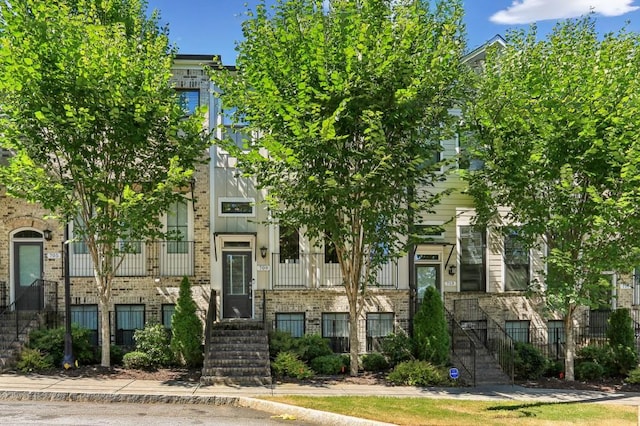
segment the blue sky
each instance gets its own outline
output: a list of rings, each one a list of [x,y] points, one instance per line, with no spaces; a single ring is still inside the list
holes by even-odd
[[[508,29],[526,27],[533,22],[537,22],[539,30],[544,33],[550,31],[557,20],[580,16],[592,10],[596,12],[597,26],[599,33],[616,32],[629,21],[627,28],[632,31],[640,31],[640,0],[464,0],[466,15],[465,19],[468,45],[469,49],[477,47],[497,34],[504,35]],[[235,64],[235,41],[242,39],[241,24],[244,19],[243,14],[246,10],[245,4],[251,6],[257,4],[259,0],[148,0],[148,10],[157,9],[161,12],[161,22],[169,24],[171,41],[178,46],[180,53],[222,55],[223,64]]]

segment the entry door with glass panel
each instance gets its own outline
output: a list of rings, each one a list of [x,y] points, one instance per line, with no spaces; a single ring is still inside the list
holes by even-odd
[[[40,308],[42,303],[42,284],[36,283],[37,280],[42,278],[43,264],[43,246],[42,242],[14,241],[14,292],[17,309],[25,310],[36,310]]]
[[[223,270],[223,318],[250,318],[252,315],[252,252],[240,252],[224,251],[222,264]]]
[[[416,308],[418,308],[422,302],[425,292],[428,287],[433,287],[441,293],[440,264],[416,264],[415,266],[417,299],[416,300]]]

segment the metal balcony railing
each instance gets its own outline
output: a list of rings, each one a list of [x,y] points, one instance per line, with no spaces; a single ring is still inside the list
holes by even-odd
[[[130,252],[123,255],[122,261],[117,268],[115,276],[194,276],[195,241],[151,241],[149,242],[128,242],[127,247]],[[94,275],[93,262],[90,255],[82,245],[77,245],[72,248],[70,255],[70,275],[76,277],[89,277]],[[114,261],[115,268],[119,259]]]
[[[272,258],[272,289],[294,289],[339,287],[343,285],[342,272],[338,263],[330,262],[323,253],[299,253],[295,258],[281,258],[280,253],[273,253]],[[396,262],[388,262],[377,271],[374,282],[370,287],[383,288],[398,288],[398,267]]]

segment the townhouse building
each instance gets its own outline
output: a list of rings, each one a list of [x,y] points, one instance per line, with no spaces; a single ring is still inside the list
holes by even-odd
[[[286,228],[270,222],[262,191],[236,168],[236,159],[214,143],[208,153],[210,161],[197,170],[185,202],[170,206],[162,219],[165,229],[181,235],[181,239],[165,241],[139,241],[134,252],[127,255],[114,280],[110,320],[111,344],[132,346],[133,332],[151,320],[169,327],[182,276],[189,277],[203,321],[234,321],[249,319],[262,323],[268,329],[284,330],[295,336],[316,333],[328,339],[336,352],[349,351],[348,303],[341,285],[341,272],[331,247],[309,240],[302,229]],[[499,329],[513,340],[538,343],[549,354],[562,355],[562,318],[544,312],[542,300],[527,293],[532,284],[543,284],[543,253],[523,250],[515,237],[473,227],[474,201],[464,193],[465,183],[458,171],[481,166],[464,155],[464,136],[441,141],[440,159],[453,159],[453,170],[442,186],[453,190],[430,215],[416,214],[416,229],[423,238],[404,257],[383,266],[370,290],[358,327],[360,352],[377,351],[379,340],[390,333],[411,332],[411,323],[426,288],[434,287],[441,293],[451,321],[485,340]],[[58,312],[64,312],[64,269],[63,260],[65,225],[49,218],[44,208],[8,197],[0,187],[0,304],[9,309],[35,309],[46,304]],[[243,144],[243,126],[232,126],[204,67],[212,65],[210,55],[177,55],[174,65],[173,82],[191,112],[198,106],[208,107],[206,125],[217,138],[231,136],[239,144]],[[72,321],[95,332],[95,343],[100,345],[98,303],[91,262],[83,242],[72,240],[69,249],[69,272]],[[623,306],[637,308],[640,298],[634,276],[612,273],[608,275],[613,285],[612,304],[600,312],[585,310],[582,325],[591,326],[591,335],[605,327],[607,309]],[[467,56],[469,64],[482,64],[484,50],[478,49]],[[73,239],[73,224],[68,227]]]

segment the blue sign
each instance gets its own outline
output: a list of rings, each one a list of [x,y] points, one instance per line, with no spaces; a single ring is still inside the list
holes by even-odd
[[[458,379],[459,377],[459,370],[456,368],[450,368],[449,373],[450,378],[453,379]]]

